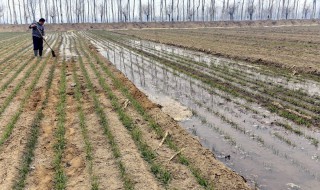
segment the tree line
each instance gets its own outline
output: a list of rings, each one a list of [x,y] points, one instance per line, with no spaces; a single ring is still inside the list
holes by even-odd
[[[0,22],[11,24],[23,24],[32,22],[36,20],[40,17],[46,18],[49,23],[89,23],[136,22],[174,22],[197,21],[251,20],[258,20],[305,19],[320,19],[320,11],[319,0],[2,0],[0,3]]]

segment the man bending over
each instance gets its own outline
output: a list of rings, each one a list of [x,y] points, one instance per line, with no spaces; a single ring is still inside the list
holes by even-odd
[[[34,54],[37,58],[38,54],[38,50],[39,52],[39,56],[42,57],[43,47],[43,36],[45,35],[44,31],[44,27],[45,19],[43,18],[42,17],[39,21],[39,22],[32,23],[29,27],[29,29],[32,29],[33,44],[34,50]]]

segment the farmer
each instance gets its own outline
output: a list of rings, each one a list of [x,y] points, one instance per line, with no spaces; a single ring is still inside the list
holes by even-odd
[[[32,29],[33,44],[34,50],[34,54],[37,58],[38,54],[38,49],[39,51],[39,56],[42,57],[43,47],[43,40],[42,35],[43,37],[45,35],[44,31],[44,27],[45,19],[43,18],[42,17],[39,21],[39,22],[32,23],[29,27],[29,29]]]

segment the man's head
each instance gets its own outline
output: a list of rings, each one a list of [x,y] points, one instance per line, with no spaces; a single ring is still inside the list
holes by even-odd
[[[45,19],[44,18],[40,18],[42,19],[39,19],[39,22],[42,26],[45,22]]]

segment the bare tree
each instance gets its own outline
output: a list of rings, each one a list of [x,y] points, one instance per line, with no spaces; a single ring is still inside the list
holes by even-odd
[[[198,0],[198,4],[196,9],[197,15],[197,19],[199,22],[199,12],[200,4],[200,0]]]
[[[194,17],[194,8],[190,8],[189,12],[187,16],[187,19],[190,21],[192,21]]]
[[[118,6],[118,22],[122,22],[123,21],[122,18],[122,12],[121,14],[122,10],[122,0],[117,0]]]
[[[176,16],[177,16],[176,20],[179,21],[180,12],[179,9],[180,11],[179,6],[179,2],[181,1],[177,0],[177,7],[176,5],[177,12]]]
[[[261,21],[264,15],[264,2],[266,1],[262,0],[261,1],[260,17]]]
[[[205,0],[202,0],[202,20],[204,23],[205,19]]]
[[[102,2],[101,5],[100,3],[98,9],[100,17],[100,21],[102,24],[103,20],[103,17],[105,12],[104,5]]]
[[[226,3],[226,5],[224,15],[224,19],[228,19],[227,16],[228,16],[229,4],[229,0],[227,0]]]
[[[167,0],[164,0],[164,9],[165,15],[165,19],[166,21],[168,17],[167,12]]]
[[[82,12],[81,10],[82,14],[82,22],[91,22],[89,21],[90,15],[90,2],[91,4],[92,0],[87,0],[87,6],[85,6],[85,4],[84,0],[82,0],[80,3],[82,7],[81,8]],[[93,19],[93,15],[91,18]],[[85,9],[86,7],[87,9],[87,10]]]
[[[234,19],[234,15],[236,8],[236,6],[237,5],[233,4],[229,6],[228,15],[229,13],[230,19],[232,22]]]
[[[22,4],[23,3],[24,14],[23,12],[24,18],[24,23],[27,24],[28,23],[26,15],[27,15],[26,9],[26,5],[25,0],[23,0]]]
[[[268,11],[268,19],[272,19],[273,18],[273,14],[274,0],[269,0]]]
[[[1,3],[0,6],[0,22],[2,17],[3,21],[1,22],[4,23],[4,14],[5,10],[3,5]]]
[[[60,0],[60,22],[63,23],[64,22],[63,19],[63,14],[62,5],[62,1]],[[40,1],[41,1],[42,0],[40,0]]]
[[[242,20],[243,20],[243,16],[244,6],[244,0],[242,1],[241,10],[241,17],[240,15],[241,19]]]
[[[35,16],[36,6],[36,0],[29,0],[29,5],[33,20],[34,22],[36,20]]]
[[[69,11],[70,7],[69,4],[67,0],[64,0],[65,4],[65,8],[64,11],[65,9],[66,23],[71,23],[70,18],[70,9]]]
[[[253,14],[255,10],[254,0],[249,0],[248,7],[248,11],[247,9],[249,16],[250,20],[253,20]]]
[[[171,5],[171,20],[173,23],[174,19],[173,15],[174,13],[174,0],[172,0]],[[169,20],[170,22],[170,17]],[[199,0],[199,1],[200,1],[201,0]]]
[[[49,8],[48,1],[49,0],[45,0],[44,5],[45,3],[45,16],[48,20],[49,23],[49,10],[48,6]],[[51,22],[52,22],[52,21],[51,20]]]
[[[289,7],[289,5],[290,1],[288,0],[287,0],[287,4],[285,10],[285,19],[287,20],[289,16],[290,10],[291,12],[291,7]]]
[[[307,5],[307,0],[305,0],[303,6],[302,12],[304,20],[305,19],[306,19],[310,11],[310,5]]]
[[[124,21],[127,22],[128,20],[128,9],[125,7],[122,8],[122,12],[124,19]]]
[[[157,20],[156,19],[155,5],[155,0],[152,0],[152,4],[153,10],[152,8],[153,17],[153,21]]]
[[[183,7],[182,13],[183,11],[182,15],[183,14],[182,16],[183,18],[182,19],[184,23],[185,19],[185,1],[183,0],[182,3],[184,4],[182,5]]]
[[[163,22],[163,0],[161,0],[160,3],[160,14],[161,22]]]
[[[39,5],[39,9],[41,17],[42,15],[42,1],[40,0],[38,0],[37,4],[38,2]]]
[[[142,5],[142,11],[143,13],[146,17],[147,23],[149,21],[150,11],[149,6],[147,5]]]
[[[108,14],[107,5],[107,0],[103,0],[103,5],[102,6],[104,11],[103,12],[103,21],[100,22],[107,22],[108,24],[108,19],[107,12]]]
[[[94,2],[93,7],[93,18],[94,22],[97,22],[96,15],[96,0],[93,0],[93,4]]]
[[[172,15],[172,9],[173,11],[172,6],[174,5],[168,5],[166,8],[166,14],[168,17],[170,22]]]
[[[12,4],[13,14],[14,24],[18,24],[17,17],[16,8],[15,4],[15,0],[12,0]]]
[[[55,1],[55,5],[56,19],[57,17],[56,22],[56,23],[60,22],[60,16],[59,9],[58,0]]]
[[[192,11],[193,9],[192,17],[193,15],[193,21],[195,21],[195,0],[193,0],[193,6]]]
[[[312,16],[313,20],[316,16],[316,9],[317,5],[316,4],[316,0],[313,0],[312,14]]]
[[[280,17],[281,5],[281,0],[279,0],[278,9],[277,14],[277,18],[279,21]]]
[[[132,19],[134,22],[135,18],[135,12],[136,4],[136,0],[133,0],[133,4],[132,15]]]
[[[221,20],[225,19],[224,18],[226,8],[225,7],[225,0],[223,0],[223,2],[221,14]]]
[[[22,25],[23,22],[21,8],[21,4],[20,0],[18,0],[19,8],[20,24],[21,23]]]
[[[130,21],[130,7],[131,9],[130,4],[130,0],[127,1],[127,7],[126,5],[127,9],[126,7],[127,11],[127,21],[131,22]]]
[[[10,15],[10,18],[12,22],[12,15],[10,3],[10,0],[8,0],[8,7]]]
[[[143,11],[142,4],[142,0],[139,0],[139,19],[141,23],[142,21],[142,17]]]
[[[211,0],[211,3],[209,11],[210,13],[210,21],[214,21],[215,19],[216,9],[215,0]]]
[[[55,19],[56,15],[55,7],[53,5],[50,10],[50,14],[49,12],[52,22],[55,23]]]
[[[76,18],[76,22],[79,23],[80,23],[81,19],[83,23],[84,21],[84,17],[83,15],[85,14],[84,5],[83,7],[84,1],[80,0],[76,0],[75,12]]]
[[[292,9],[293,13],[293,18],[297,18],[296,17],[295,13],[297,4],[296,5],[297,0],[294,0],[293,5],[293,11]]]
[[[113,0],[111,0],[111,9],[112,13],[113,23],[115,21],[114,10],[114,5]],[[140,0],[140,1],[141,1],[142,0]]]

